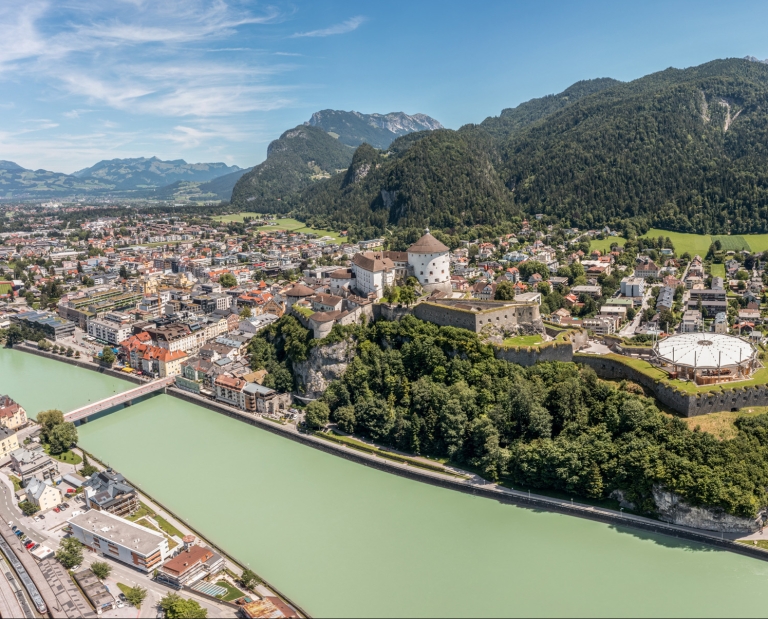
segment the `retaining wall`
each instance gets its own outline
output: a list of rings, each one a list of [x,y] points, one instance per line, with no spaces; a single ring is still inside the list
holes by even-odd
[[[105,367],[83,359],[78,359],[41,350],[35,347],[24,344],[19,344],[14,347],[14,349],[66,363],[113,377],[122,379],[135,384],[144,384],[148,381],[137,376],[120,371]]]
[[[625,379],[639,384],[651,391],[661,403],[687,417],[691,417],[711,413],[729,411],[751,406],[768,406],[768,386],[762,385],[741,387],[737,386],[722,390],[693,393],[682,391],[660,381],[655,380],[632,367],[607,356],[579,354],[574,357],[574,361],[593,368],[600,378]]]

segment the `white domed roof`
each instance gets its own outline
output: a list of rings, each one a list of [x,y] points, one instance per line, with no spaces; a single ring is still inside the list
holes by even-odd
[[[680,366],[694,367],[703,369],[736,366],[753,358],[756,350],[751,344],[737,337],[723,334],[707,333],[686,333],[668,337],[656,343],[656,350],[659,358],[668,363]]]

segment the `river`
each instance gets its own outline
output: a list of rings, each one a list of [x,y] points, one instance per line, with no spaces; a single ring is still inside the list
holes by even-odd
[[[80,426],[80,443],[184,518],[222,548],[266,578],[314,616],[685,616],[762,616],[766,613],[768,563],[699,545],[562,515],[521,508],[426,485],[352,463],[163,394]],[[0,390],[20,402],[31,415],[48,408],[68,410],[132,386],[126,382],[22,352],[0,349]]]

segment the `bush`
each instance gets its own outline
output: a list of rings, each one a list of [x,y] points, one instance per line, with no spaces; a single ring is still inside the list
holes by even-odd
[[[102,580],[108,577],[112,570],[112,566],[105,562],[97,562],[99,561],[91,563],[91,570],[98,579]]]
[[[19,507],[26,516],[30,516],[34,514],[39,511],[39,507],[26,500],[19,503]]]

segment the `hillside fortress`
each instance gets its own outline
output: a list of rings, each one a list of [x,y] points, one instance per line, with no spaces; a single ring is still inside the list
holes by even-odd
[[[373,294],[377,299],[383,296],[384,288],[410,276],[415,277],[426,292],[430,293],[438,291],[451,294],[449,248],[434,237],[427,228],[424,235],[404,252],[390,251],[367,251],[356,254],[352,260],[351,269],[347,270],[342,269],[331,274],[331,278],[341,280],[339,286],[347,286],[356,291],[360,296],[367,297]]]

